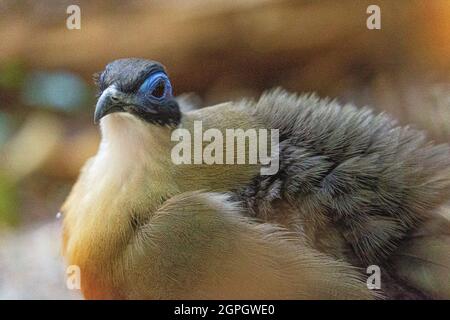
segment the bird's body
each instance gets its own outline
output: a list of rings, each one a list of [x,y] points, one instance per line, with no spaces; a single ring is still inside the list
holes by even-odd
[[[83,295],[88,298],[134,298],[143,299],[166,298],[314,298],[373,298],[376,294],[367,288],[365,270],[370,264],[381,267],[382,289],[376,293],[387,297],[450,298],[450,219],[439,212],[450,197],[450,155],[448,145],[433,146],[417,131],[397,126],[388,116],[375,116],[370,111],[319,99],[314,96],[296,96],[277,89],[255,101],[232,102],[176,115],[172,109],[167,117],[152,118],[153,110],[144,115],[132,108],[131,112],[98,113],[101,118],[102,141],[97,155],[87,163],[64,206],[64,252],[69,264],[80,266]],[[170,138],[175,129],[183,128],[192,131],[195,121],[201,121],[204,129],[279,129],[279,171],[272,175],[261,175],[259,165],[205,164],[175,165],[170,156],[175,143]]]

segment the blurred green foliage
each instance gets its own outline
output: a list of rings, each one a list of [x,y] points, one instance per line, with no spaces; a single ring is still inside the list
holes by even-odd
[[[8,90],[19,89],[21,86],[25,77],[25,71],[22,63],[18,61],[10,61],[1,65],[0,66],[0,88]]]
[[[0,111],[0,148],[1,148],[11,134],[12,130],[12,121],[11,117],[7,114]]]
[[[19,213],[18,196],[16,186],[6,175],[0,172],[0,227],[9,226],[14,226],[18,225],[19,221]]]

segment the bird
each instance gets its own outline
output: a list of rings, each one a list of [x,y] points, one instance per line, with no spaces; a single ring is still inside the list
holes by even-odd
[[[450,299],[450,211],[447,206],[450,196],[450,147],[446,144],[433,144],[421,130],[399,124],[388,115],[318,96],[312,93],[296,94],[277,88],[265,92],[257,99],[246,98],[206,107],[190,105],[189,100],[175,98],[169,74],[160,62],[138,58],[127,58],[112,61],[95,77],[99,93],[93,119],[100,127],[102,137],[97,154],[87,161],[61,209],[63,217],[62,250],[67,264],[80,267],[81,291],[86,299]],[[173,162],[174,132],[180,129],[191,131],[199,120],[204,128],[223,133],[229,128],[278,130],[277,154],[278,169],[274,174],[262,175],[263,164],[195,163],[178,164]],[[381,285],[374,289],[368,285],[368,269],[372,265],[379,269]]]

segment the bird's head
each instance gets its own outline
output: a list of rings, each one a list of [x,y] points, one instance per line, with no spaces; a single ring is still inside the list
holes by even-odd
[[[120,112],[128,113],[148,123],[164,126],[167,125],[172,125],[176,126],[180,121],[181,115],[179,107],[176,101],[173,97],[171,84],[164,67],[158,62],[142,59],[132,58],[116,60],[108,64],[103,72],[99,73],[96,79],[99,91],[99,96],[95,111],[94,120],[97,124],[104,117],[110,114]]]

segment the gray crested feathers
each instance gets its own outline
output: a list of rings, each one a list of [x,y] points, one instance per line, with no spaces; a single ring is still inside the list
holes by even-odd
[[[251,111],[253,116],[270,128],[280,129],[280,169],[275,176],[256,176],[249,186],[235,190],[235,198],[243,203],[251,216],[265,220],[279,220],[278,215],[290,212],[288,227],[301,227],[320,250],[336,256],[347,259],[358,265],[365,265],[384,262],[398,247],[402,241],[419,229],[424,222],[433,218],[437,209],[450,199],[450,151],[448,145],[434,145],[426,140],[424,133],[408,127],[397,126],[396,122],[384,114],[375,115],[367,108],[358,109],[351,105],[340,106],[337,102],[318,98],[314,95],[299,96],[277,89],[263,95]]]

